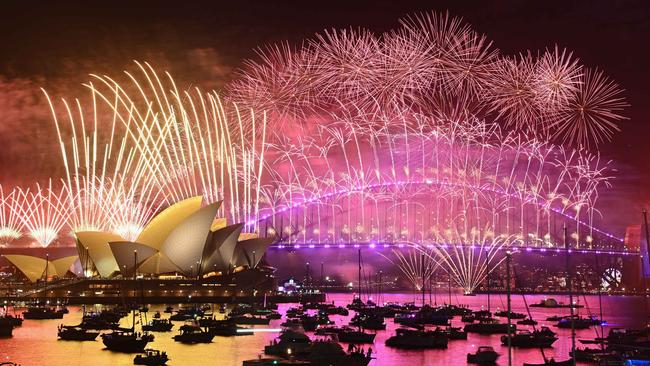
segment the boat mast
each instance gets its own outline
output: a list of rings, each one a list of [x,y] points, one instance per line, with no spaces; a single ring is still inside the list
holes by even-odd
[[[361,299],[361,250],[359,247],[358,252],[358,297],[360,301]]]
[[[422,281],[422,306],[426,305],[425,304],[426,285],[425,270],[424,266],[425,266],[424,262],[425,262],[424,254],[422,251],[421,256],[421,261]]]
[[[569,294],[569,307],[570,311],[571,333],[571,338],[572,362],[574,366],[576,365],[575,352],[576,348],[575,339],[575,323],[573,301],[573,296],[572,279],[570,269],[570,264],[569,255],[570,245],[567,236],[567,227],[565,222],[563,225],[563,237],[565,248],[566,276],[567,283]]]
[[[507,302],[507,338],[508,366],[512,366],[512,360],[511,343],[512,339],[511,328],[511,273],[510,269],[511,253],[509,249],[506,252],[506,276]]]
[[[452,303],[452,299],[451,282],[452,284],[451,278],[451,274],[449,270],[447,271],[448,277],[448,299],[450,307]]]
[[[650,266],[650,259],[641,257],[641,277],[643,277],[643,284],[645,288],[645,293],[644,300],[646,312],[647,314],[648,306],[648,279],[646,276],[645,270],[643,268],[643,261],[648,261],[648,265]],[[645,254],[650,256],[650,231],[648,228],[648,210],[644,208],[643,211],[643,222],[645,225],[645,242],[648,253]]]
[[[379,292],[377,295],[377,302],[381,307],[383,294],[381,291],[382,291],[381,287],[382,283],[381,282],[382,278],[381,277],[382,273],[380,269],[379,274]]]
[[[46,253],[46,264],[45,271],[44,290],[44,306],[47,301],[47,281],[48,275],[49,257],[49,253]]]
[[[490,273],[489,258],[489,254],[486,250],[486,267],[487,273],[486,278],[487,276],[487,309],[489,313],[491,311],[491,307],[490,288]]]
[[[605,343],[604,345],[605,340],[603,320],[602,294],[601,283],[598,283],[598,291],[599,313],[600,330],[601,346],[601,352],[605,352]],[[596,269],[599,273],[600,271],[600,267],[598,259],[598,255],[596,253],[595,258]],[[602,282],[602,279],[598,279],[601,280]],[[586,297],[585,300],[586,302]]]

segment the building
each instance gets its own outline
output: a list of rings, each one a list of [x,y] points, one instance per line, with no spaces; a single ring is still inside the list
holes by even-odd
[[[50,261],[39,257],[20,255],[5,255],[7,259],[19,269],[31,282],[35,282],[47,272],[48,276],[64,277],[75,261],[82,269],[79,276],[82,280],[62,281],[59,287],[50,286],[48,293],[55,297],[80,297],[149,295],[159,297],[172,296],[177,297],[194,296],[231,296],[235,294],[255,295],[261,291],[267,292],[275,289],[274,269],[263,263],[263,256],[274,239],[258,237],[255,233],[242,233],[243,224],[228,225],[226,219],[217,217],[221,201],[203,206],[201,197],[192,197],[176,203],[156,215],[143,229],[135,241],[125,240],[115,233],[94,231],[76,232],[78,255]]]

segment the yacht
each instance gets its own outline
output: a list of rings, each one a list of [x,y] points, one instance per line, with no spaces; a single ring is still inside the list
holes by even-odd
[[[180,327],[180,333],[174,336],[173,339],[178,342],[191,344],[196,343],[211,343],[214,336],[211,332],[203,329],[197,325],[193,324],[186,324]]]
[[[560,361],[556,361],[554,358],[550,358],[552,359],[546,360],[542,363],[524,363],[523,366],[573,366],[575,361],[571,358],[567,360]]]
[[[553,298],[548,298],[550,299],[546,299],[540,300],[540,302],[536,304],[531,304],[530,307],[552,308],[567,308],[571,307],[575,308],[582,308],[583,306],[584,305],[575,304],[575,303],[571,306],[570,305],[559,302]]]
[[[499,355],[492,347],[488,346],[480,346],[475,353],[467,353],[467,363],[473,363],[481,365],[487,365],[494,364],[499,356]]]
[[[599,324],[598,320],[594,318],[585,318],[576,316],[572,318],[570,317],[566,317],[558,321],[556,327],[565,329],[569,329],[573,327],[575,329],[587,329],[592,326]]]
[[[11,337],[12,335],[13,330],[14,326],[14,322],[12,320],[5,317],[1,317],[3,318],[0,318],[0,337]]]
[[[102,334],[101,337],[104,344],[108,350],[120,352],[131,353],[142,352],[148,343],[154,340],[154,336],[145,332],[145,333],[136,332],[133,328],[126,330],[115,330],[109,333]]]
[[[348,353],[338,343],[331,340],[317,340],[310,346],[307,353],[304,357],[305,360],[309,361],[312,366],[328,366],[332,365],[341,366],[367,366],[372,359],[371,355],[372,351],[370,349],[366,352],[359,348],[351,344]]]
[[[503,334],[508,333],[508,324],[499,322],[497,319],[491,318],[480,319],[479,323],[472,323],[464,325],[464,330],[469,333],[490,334]],[[513,334],[517,326],[511,323],[510,328]]]
[[[447,348],[448,342],[448,336],[443,332],[438,330],[434,331],[424,331],[401,328],[396,330],[396,335],[391,337],[386,340],[385,344],[390,347],[406,349],[424,349]]]
[[[46,306],[32,306],[22,313],[22,317],[25,319],[33,319],[37,320],[52,319],[62,319],[64,315],[63,311],[59,311],[52,307]]]
[[[143,354],[137,354],[132,362],[136,365],[140,365],[161,366],[165,365],[169,358],[166,353],[167,352],[162,352],[158,350],[146,349]]]
[[[525,319],[526,317],[526,315],[521,313],[512,312],[508,313],[508,311],[499,311],[494,313],[494,315],[498,317],[508,317],[509,314],[510,316],[510,318],[513,319]]]
[[[249,325],[268,325],[271,319],[262,316],[244,315],[239,316],[229,317],[229,319],[236,324]]]
[[[283,357],[294,355],[303,355],[308,353],[311,345],[311,341],[309,337],[303,333],[291,330],[286,330],[281,333],[279,337],[264,348],[264,353],[268,355],[273,355]]]
[[[531,318],[526,318],[518,321],[517,320],[517,324],[522,325],[533,325],[533,326],[538,324],[539,323]]]
[[[100,333],[96,331],[92,331],[76,326],[68,326],[60,325],[57,332],[57,336],[62,340],[79,341],[94,341]]]
[[[337,335],[339,341],[341,342],[357,344],[362,344],[366,343],[373,344],[376,334],[368,333],[364,332],[361,330],[355,330],[348,327],[344,327]]]
[[[169,320],[165,319],[158,319],[154,318],[153,320],[146,324],[141,327],[145,331],[166,332],[170,331],[173,327],[173,323]]]
[[[535,331],[531,332],[527,330],[521,330],[512,335],[510,341],[511,346],[515,347],[528,348],[543,348],[552,347],[552,345],[558,338],[554,335],[549,334],[545,332]],[[506,346],[508,345],[508,335],[501,336],[501,343]]]

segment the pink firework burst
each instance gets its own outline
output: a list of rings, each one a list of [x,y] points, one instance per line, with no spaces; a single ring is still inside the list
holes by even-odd
[[[586,147],[592,144],[597,145],[602,142],[611,140],[613,133],[620,130],[616,122],[626,119],[621,113],[628,105],[623,96],[623,90],[614,82],[608,78],[599,70],[585,69],[576,90],[569,96],[564,107],[555,112],[551,118],[549,129],[553,131],[553,137],[559,141]]]
[[[559,50],[557,45],[553,51],[547,51],[537,60],[534,70],[534,86],[539,104],[544,106],[548,109],[556,109],[565,105],[569,99],[570,95],[576,92],[581,82],[582,72],[582,66],[578,63],[578,59],[573,57],[572,53],[565,49]]]

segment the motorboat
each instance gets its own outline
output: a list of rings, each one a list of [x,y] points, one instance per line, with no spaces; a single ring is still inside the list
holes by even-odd
[[[358,344],[362,344],[366,343],[373,344],[376,334],[368,333],[364,332],[360,330],[355,330],[348,327],[345,327],[342,331],[337,334],[338,339],[340,342]]]
[[[174,336],[173,339],[178,342],[183,343],[187,343],[191,344],[198,343],[211,343],[214,336],[211,332],[202,328],[197,325],[193,324],[184,324],[180,329],[180,333]]]
[[[82,328],[78,326],[68,326],[60,325],[57,332],[57,336],[62,340],[77,341],[94,341],[100,333],[97,331],[93,331]]]
[[[525,318],[527,319],[524,319],[517,321],[517,324],[522,325],[537,325],[538,323],[538,322],[530,318]]]
[[[267,317],[248,315],[243,315],[239,316],[229,317],[229,320],[236,324],[249,325],[268,325],[271,319],[265,318]]]
[[[499,311],[494,313],[494,315],[498,317],[508,317],[509,314],[510,316],[510,318],[513,319],[525,319],[526,317],[526,315],[522,313],[510,312],[510,313],[507,311]]]
[[[570,305],[559,302],[553,298],[548,298],[550,299],[546,299],[540,300],[540,302],[535,304],[531,304],[530,307],[552,308],[567,308],[571,307],[576,308],[582,308],[583,306],[584,305],[575,304],[575,303],[570,306]]]
[[[39,320],[54,319],[63,319],[64,313],[52,307],[46,306],[32,306],[27,308],[27,310],[22,313],[22,317],[25,319]]]
[[[162,366],[166,364],[167,361],[169,361],[169,357],[167,356],[166,352],[162,352],[158,350],[150,349],[146,349],[143,354],[137,354],[132,362],[136,365]]]
[[[12,320],[5,317],[1,317],[3,318],[0,318],[0,337],[11,337],[12,335],[13,330],[14,326],[14,322]]]
[[[467,340],[467,332],[459,327],[453,327],[449,326],[445,331],[449,340]]]
[[[4,316],[0,316],[0,319],[5,319],[10,322],[14,325],[14,327],[22,326],[23,322],[23,318],[21,316],[15,315],[5,314]]]
[[[202,319],[198,322],[200,326],[208,328],[208,331],[215,336],[236,336],[251,335],[254,333],[244,331],[250,328],[241,327],[229,320]]]
[[[406,349],[424,349],[447,348],[448,342],[448,338],[445,332],[439,330],[433,331],[427,331],[415,330],[403,328],[396,329],[396,334],[386,340],[385,344],[390,347]]]
[[[145,331],[166,332],[171,331],[173,327],[173,323],[169,320],[165,319],[157,319],[155,318],[148,323],[143,325],[142,328]]]
[[[544,348],[551,347],[554,342],[558,339],[555,335],[551,335],[545,332],[535,331],[531,332],[527,330],[521,330],[510,336],[510,345],[514,347],[529,348]],[[508,335],[501,336],[501,344],[508,346]]]
[[[499,322],[497,319],[491,318],[485,318],[476,323],[472,323],[464,325],[464,330],[469,333],[488,334],[503,334],[508,333],[508,324]],[[510,326],[510,330],[513,334],[516,328],[516,327],[513,323]]]
[[[154,336],[145,332],[143,333],[137,332],[133,329],[128,330],[115,330],[109,333],[102,334],[101,337],[103,342],[107,349],[114,351],[129,353],[144,352],[143,351],[148,343],[154,340]]]
[[[567,360],[560,361],[556,361],[556,360],[552,358],[548,360],[547,360],[542,363],[524,363],[523,366],[573,366],[574,362],[572,358],[571,358]]]
[[[354,345],[350,345],[349,351],[347,353],[337,342],[330,340],[317,340],[311,344],[306,355],[298,358],[309,361],[312,366],[328,366],[332,365],[343,366],[367,366],[372,359],[370,349],[366,352]]]
[[[499,355],[492,347],[488,346],[480,346],[475,353],[467,353],[467,363],[473,363],[481,365],[487,365],[494,364],[499,356]]]
[[[584,318],[576,316],[572,318],[570,317],[566,317],[558,321],[555,327],[566,329],[570,328],[579,329],[587,329],[592,326],[599,324],[598,320],[591,318]]]
[[[365,329],[374,330],[386,330],[386,325],[384,321],[383,317],[378,316],[374,315],[361,314],[357,314],[350,320],[350,325],[355,326],[361,327]]]
[[[204,314],[203,310],[196,308],[189,308],[187,309],[179,309],[175,315],[174,313],[171,317],[170,315],[170,320],[175,321],[184,321],[196,319],[204,316]]]
[[[284,357],[292,355],[304,355],[308,353],[312,342],[308,336],[300,332],[288,329],[283,331],[278,338],[264,348],[264,354]]]
[[[304,360],[300,360],[293,358],[289,359],[285,359],[276,357],[262,357],[261,354],[258,358],[249,360],[244,360],[242,365],[245,366],[311,366],[312,364],[311,362]]]

